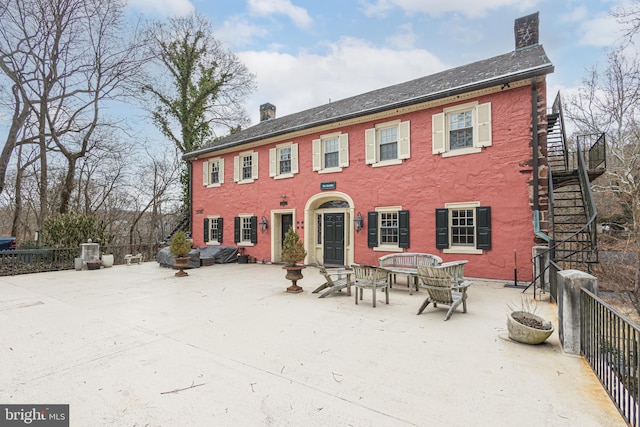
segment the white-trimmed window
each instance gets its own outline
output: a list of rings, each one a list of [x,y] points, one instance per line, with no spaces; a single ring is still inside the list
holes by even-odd
[[[222,243],[223,233],[223,219],[218,216],[209,216],[204,219],[204,240],[205,244],[210,245],[218,245]]]
[[[368,222],[367,226],[368,232],[368,246],[377,251],[401,251],[405,248],[409,248],[409,211],[404,210],[399,206],[394,206],[390,207],[380,207],[368,213]]]
[[[237,156],[234,157],[234,181],[240,184],[250,183],[258,178],[258,153],[254,151],[242,152]]]
[[[484,250],[491,249],[491,208],[480,206],[479,202],[446,203],[444,208],[436,209],[436,247],[444,250],[445,253],[476,254],[482,254]]]
[[[432,116],[432,154],[441,154],[445,157],[482,152],[482,147],[487,147],[492,145],[491,103],[478,104],[478,101],[444,109],[443,112]]]
[[[203,162],[203,185],[212,187],[216,186],[220,186],[224,181],[224,158],[214,158],[207,161]]]
[[[344,133],[335,133],[331,134],[323,135],[318,139],[312,140],[313,162],[313,170],[322,173],[340,172],[345,167],[349,167],[349,147],[348,134]]]
[[[258,227],[257,217],[251,214],[240,214],[239,216],[234,218],[234,242],[240,246],[252,246],[257,243],[257,225]]]
[[[298,173],[298,144],[287,142],[289,143],[280,144],[269,150],[270,162],[270,177],[277,179],[294,177],[292,176]]]
[[[370,164],[374,166],[382,166],[400,164],[402,160],[410,158],[410,121],[405,121],[396,120],[394,121],[378,124],[373,128],[365,130],[366,160],[366,164]]]

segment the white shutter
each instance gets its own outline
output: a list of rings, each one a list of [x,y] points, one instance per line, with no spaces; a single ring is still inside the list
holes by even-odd
[[[432,116],[432,154],[438,154],[446,152],[445,139],[445,113],[439,113]]]
[[[235,156],[234,159],[234,182],[238,182],[241,180],[240,165],[240,156]]]
[[[225,159],[221,158],[218,160],[219,168],[219,182],[220,184],[224,183],[224,160]]]
[[[209,183],[209,163],[208,161],[204,161],[202,164],[203,170],[203,186],[207,186]]]
[[[278,159],[277,160],[278,155],[277,148],[271,148],[269,151],[269,176],[271,177],[275,177],[278,173],[277,163]]]
[[[474,146],[479,147],[487,147],[492,145],[492,131],[491,108],[491,103],[479,104],[475,110],[476,116],[476,121],[477,125],[474,131],[477,129],[477,133],[474,137]]]
[[[365,129],[365,140],[366,164],[371,164],[376,163],[376,130],[375,128]]]
[[[348,134],[344,134],[340,134],[339,139],[339,167],[349,167],[349,149]]]
[[[312,142],[312,170],[317,171],[322,169],[322,161],[321,154],[322,156],[321,145],[321,139],[314,139]]]
[[[398,159],[406,159],[410,158],[410,121],[404,121],[399,124],[399,130],[398,153]]]
[[[252,155],[252,179],[254,179],[254,180],[258,178],[258,154],[257,152],[253,152]]]
[[[295,143],[291,145],[291,173],[296,175],[299,171],[298,160],[298,145],[299,144]]]

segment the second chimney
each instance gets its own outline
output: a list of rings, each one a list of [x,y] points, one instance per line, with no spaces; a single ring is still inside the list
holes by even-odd
[[[266,120],[275,119],[276,115],[276,107],[273,105],[269,103],[265,103],[260,106],[260,120],[261,122]]]
[[[538,44],[539,40],[539,14],[538,12],[516,19],[514,28],[515,38],[516,50]]]

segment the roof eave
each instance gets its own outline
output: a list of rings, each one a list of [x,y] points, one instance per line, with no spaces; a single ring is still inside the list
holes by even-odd
[[[338,116],[318,121],[310,122],[266,134],[256,136],[232,142],[228,144],[224,144],[204,148],[182,155],[183,160],[189,160],[202,155],[246,144],[267,138],[275,137],[319,126],[393,109],[456,95],[463,93],[503,84],[553,73],[554,67],[552,63],[548,63],[543,65],[496,77],[475,82],[441,91],[431,93],[393,103]]]

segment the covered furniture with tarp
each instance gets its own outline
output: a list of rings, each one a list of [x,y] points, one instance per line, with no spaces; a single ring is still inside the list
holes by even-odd
[[[203,246],[198,248],[200,255],[200,264],[204,266],[216,264],[221,264],[237,262],[238,258],[238,248],[231,246],[222,246],[216,245],[214,246]]]
[[[156,258],[160,266],[170,268],[175,268],[175,258],[173,254],[171,254],[169,247],[165,247],[160,250],[157,254]],[[196,249],[192,249],[188,255],[189,259],[188,263],[186,268],[200,268],[200,252]]]

